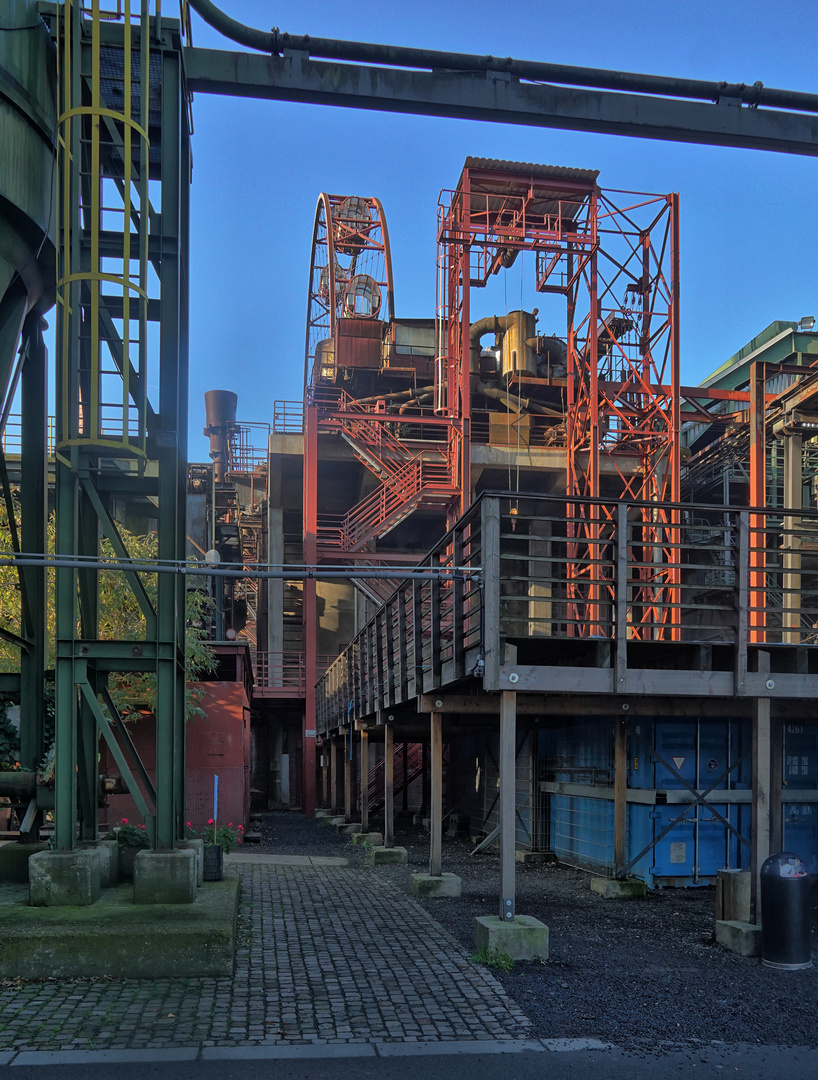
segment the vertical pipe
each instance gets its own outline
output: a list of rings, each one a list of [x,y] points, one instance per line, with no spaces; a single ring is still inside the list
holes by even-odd
[[[384,729],[384,834],[383,843],[386,848],[394,847],[394,726],[388,722]]]
[[[443,775],[442,758],[442,712],[432,711],[430,720],[431,770],[430,843],[430,875],[440,876],[442,872],[442,819],[443,809],[442,786]]]

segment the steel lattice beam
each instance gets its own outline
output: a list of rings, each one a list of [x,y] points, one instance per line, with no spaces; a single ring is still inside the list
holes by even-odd
[[[527,82],[500,72],[437,71],[427,72],[355,64],[314,61],[306,52],[277,56],[189,47],[184,50],[187,87],[197,92],[525,125],[818,156],[818,117],[798,112],[748,106],[732,100],[710,103],[657,96]]]

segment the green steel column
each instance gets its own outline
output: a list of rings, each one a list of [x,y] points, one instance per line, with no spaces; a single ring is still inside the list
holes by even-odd
[[[76,768],[77,760],[77,691],[74,667],[74,642],[77,618],[77,593],[75,572],[68,568],[56,569],[55,605],[56,613],[55,715],[55,844],[59,851],[71,851],[76,841],[77,798]],[[60,457],[56,457],[56,552],[73,555],[77,552],[77,486],[72,468]]]
[[[46,367],[47,359],[40,315],[31,315],[26,325],[27,356],[21,379],[21,408],[25,420],[21,432],[21,547],[24,552],[45,552],[47,548],[47,449],[48,419]],[[22,570],[30,622],[24,629],[30,648],[21,655],[21,694],[20,761],[24,769],[37,769],[44,755],[44,673],[47,665],[46,624],[47,581],[45,568],[27,567]]]
[[[181,313],[182,201],[181,197],[182,121],[179,57],[176,53],[164,52],[162,68],[162,176],[159,413],[156,437],[159,475],[158,539],[160,560],[185,559],[186,437],[183,415],[187,407],[186,388],[186,356],[182,356]],[[172,575],[159,575],[157,616],[160,652],[157,667],[156,753],[157,845],[163,848],[172,848],[183,827],[184,805],[184,705],[185,579]]]

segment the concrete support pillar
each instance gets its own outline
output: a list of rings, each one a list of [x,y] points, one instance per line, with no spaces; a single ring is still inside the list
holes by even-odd
[[[501,891],[498,917],[504,922],[513,921],[515,916],[515,876],[516,828],[515,824],[516,808],[516,693],[512,691],[502,691],[501,697],[499,773],[500,777],[500,835]]]
[[[350,822],[352,817],[352,771],[351,748],[351,734],[344,734],[344,817],[346,822]]]
[[[761,867],[770,854],[770,814],[771,792],[773,780],[771,766],[771,727],[769,698],[756,698],[753,705],[752,754],[752,818],[751,861],[751,897],[752,919],[759,924],[761,920],[761,910],[759,884],[759,875]],[[769,654],[761,652],[759,656],[759,670],[769,671]]]
[[[434,876],[440,876],[442,872],[442,814],[443,810],[442,787],[443,774],[442,761],[442,714],[436,711],[431,713],[430,784],[430,874]]]
[[[361,830],[364,834],[369,832],[369,752],[368,731],[362,730],[360,734],[360,771],[361,793]]]
[[[393,847],[395,838],[394,833],[394,729],[391,724],[387,724],[384,729],[384,829],[383,846],[387,848]]]
[[[617,718],[614,722],[614,876],[623,875],[627,864],[626,853],[627,838],[626,834],[627,812],[627,724],[624,718]]]

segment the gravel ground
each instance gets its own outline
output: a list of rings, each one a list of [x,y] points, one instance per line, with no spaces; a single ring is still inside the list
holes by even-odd
[[[562,867],[517,865],[517,912],[536,917],[550,927],[550,955],[547,962],[518,962],[509,974],[494,972],[536,1026],[533,1034],[541,1038],[594,1037],[631,1049],[724,1042],[818,1047],[818,967],[789,974],[762,967],[759,959],[740,957],[718,946],[714,939],[714,889],[655,890],[638,901],[610,901],[589,892],[589,874]],[[444,836],[443,869],[462,877],[461,898],[423,901],[427,909],[469,952],[473,949],[473,917],[496,913],[499,884],[499,860],[496,853],[471,854],[470,843]],[[296,812],[263,815],[261,851],[346,856],[354,866],[361,863],[364,850]],[[428,869],[428,834],[420,827],[398,821],[395,842],[408,848],[409,865],[379,870],[407,890],[410,872]],[[816,952],[814,919],[812,949]]]

